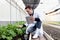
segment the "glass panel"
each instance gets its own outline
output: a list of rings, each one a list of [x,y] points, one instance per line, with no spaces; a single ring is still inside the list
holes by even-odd
[[[20,4],[18,8],[18,5],[17,5],[13,2],[12,1],[10,2],[10,0],[2,0],[2,1],[0,0],[0,23],[1,25],[7,25],[8,23],[15,23],[16,21],[22,21],[23,20],[24,21],[25,15],[24,12],[19,8],[20,7]],[[21,6],[23,7],[23,4],[21,3],[22,4]],[[19,1],[16,1],[18,3]],[[22,17],[22,15],[24,16]],[[10,3],[12,3],[10,4]],[[10,22],[11,21],[11,22]]]

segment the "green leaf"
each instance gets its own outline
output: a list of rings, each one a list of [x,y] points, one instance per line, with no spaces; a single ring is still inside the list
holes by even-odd
[[[13,37],[17,35],[16,34],[13,30],[7,30],[10,35],[8,35]]]
[[[24,35],[26,31],[26,27],[25,27],[23,28],[22,29]]]
[[[4,40],[6,37],[5,35],[1,35]]]
[[[7,40],[12,40],[12,37],[6,37]]]
[[[21,35],[23,34],[23,31],[20,29],[16,29],[18,34]]]

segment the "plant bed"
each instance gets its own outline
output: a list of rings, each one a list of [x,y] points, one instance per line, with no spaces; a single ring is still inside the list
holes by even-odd
[[[26,40],[24,38],[24,34],[22,35],[16,35],[15,38],[14,36],[12,40]]]
[[[24,36],[26,28],[27,27],[20,27],[22,28],[18,27],[18,25],[23,25],[24,22],[19,22],[18,24],[18,22],[14,24],[9,24],[5,26],[0,26],[0,40],[24,40]],[[21,24],[21,23],[22,23],[23,24]]]
[[[53,21],[55,22],[49,22],[49,24],[60,26],[60,22],[59,22]]]
[[[8,40],[6,39],[5,39],[1,38],[0,40]]]

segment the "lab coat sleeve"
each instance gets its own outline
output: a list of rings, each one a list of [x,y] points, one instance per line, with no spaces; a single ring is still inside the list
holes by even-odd
[[[39,11],[41,12],[38,12],[38,15],[41,21],[44,22],[45,18],[45,15],[43,11]]]

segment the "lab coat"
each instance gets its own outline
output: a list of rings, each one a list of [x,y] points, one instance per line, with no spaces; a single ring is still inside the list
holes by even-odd
[[[38,16],[40,20],[43,21],[44,17],[43,19],[43,12],[41,11],[37,12],[39,11],[34,11],[34,15],[33,16],[34,18],[38,18]],[[26,30],[26,34],[28,34],[28,32],[29,28],[34,26],[36,22],[35,20],[34,23],[28,24],[27,23],[24,25],[28,26]],[[43,35],[43,25],[41,23],[41,28],[39,30],[39,35]],[[27,16],[29,16],[28,14]]]
[[[45,15],[43,11],[38,11],[37,9],[34,13],[33,17],[36,18],[40,17],[38,18],[40,19],[42,23],[41,22],[41,27],[39,31],[39,35],[42,36],[43,34],[43,25],[45,18],[44,19]]]

